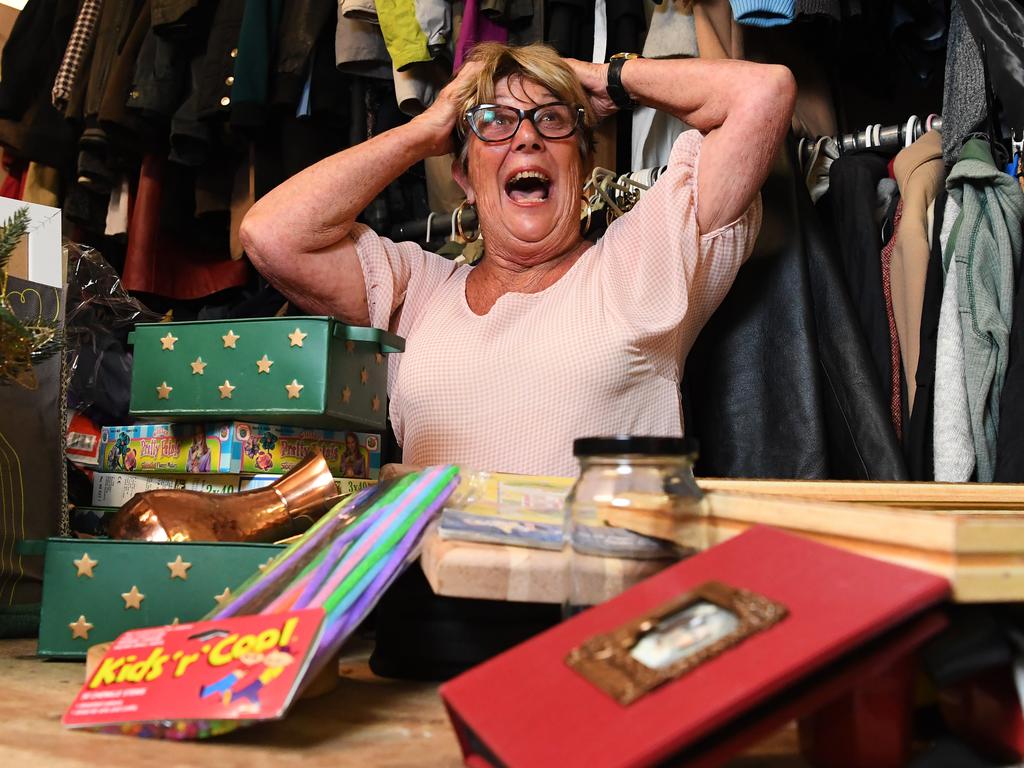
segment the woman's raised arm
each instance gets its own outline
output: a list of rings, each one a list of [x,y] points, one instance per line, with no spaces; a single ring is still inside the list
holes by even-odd
[[[363,272],[349,233],[357,217],[388,184],[425,157],[447,153],[458,110],[453,94],[462,80],[472,75],[474,67],[467,64],[452,83],[444,88],[431,108],[409,122],[323,160],[293,176],[261,198],[243,218],[240,236],[247,254],[256,268],[288,297],[310,311],[338,316],[349,322],[367,324],[369,317]]]
[[[783,66],[728,60],[677,59],[670,60],[636,59],[625,62],[621,71],[621,82],[626,91],[641,104],[666,111],[705,134],[700,156],[698,179],[698,225],[701,233],[709,233],[737,219],[750,205],[766,178],[779,146],[789,127],[796,95],[796,86],[792,74]],[[608,113],[614,108],[607,94],[607,65],[571,61],[599,112]]]

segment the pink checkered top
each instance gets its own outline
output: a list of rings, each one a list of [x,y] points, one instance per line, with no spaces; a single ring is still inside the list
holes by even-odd
[[[673,436],[682,435],[680,384],[685,358],[696,336],[729,289],[742,262],[749,256],[762,219],[759,197],[738,221],[701,236],[697,223],[697,176],[702,136],[690,130],[676,140],[668,168],[632,210],[613,223],[598,243],[586,251],[556,283],[536,294],[507,293],[483,317],[472,313],[465,298],[466,279],[472,267],[457,265],[412,243],[393,243],[359,224],[351,231],[364,272],[371,323],[406,337],[406,352],[391,356],[389,374],[390,414],[405,463],[420,465],[455,463],[471,469],[572,477],[578,472],[571,445],[576,437],[618,434]]]

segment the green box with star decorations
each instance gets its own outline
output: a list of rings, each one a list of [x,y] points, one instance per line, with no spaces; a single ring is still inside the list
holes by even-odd
[[[284,549],[284,545],[236,543],[176,543],[127,541],[100,539],[50,538],[46,545],[38,655],[81,660],[91,645],[112,640],[127,630],[198,620],[217,607],[218,603]]]
[[[134,416],[171,421],[235,418],[257,420],[266,423],[312,427],[384,430],[387,411],[387,354],[404,351],[404,339],[378,329],[345,325],[329,317],[283,317],[151,324],[138,324],[128,340],[135,346],[130,410]]]

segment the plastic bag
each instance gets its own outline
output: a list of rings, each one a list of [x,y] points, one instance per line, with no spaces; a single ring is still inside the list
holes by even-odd
[[[65,240],[68,280],[65,330],[67,363],[70,380],[68,395],[68,407],[84,413],[100,425],[125,424],[128,418],[132,357],[127,344],[127,334],[138,322],[158,322],[162,317],[147,308],[123,288],[119,274],[96,249]]]

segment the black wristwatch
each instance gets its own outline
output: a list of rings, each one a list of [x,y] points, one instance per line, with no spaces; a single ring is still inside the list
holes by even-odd
[[[629,110],[636,106],[636,101],[632,99],[621,83],[621,71],[625,62],[632,59],[640,58],[639,54],[633,53],[617,53],[611,56],[607,73],[607,93],[615,105],[621,110]]]

